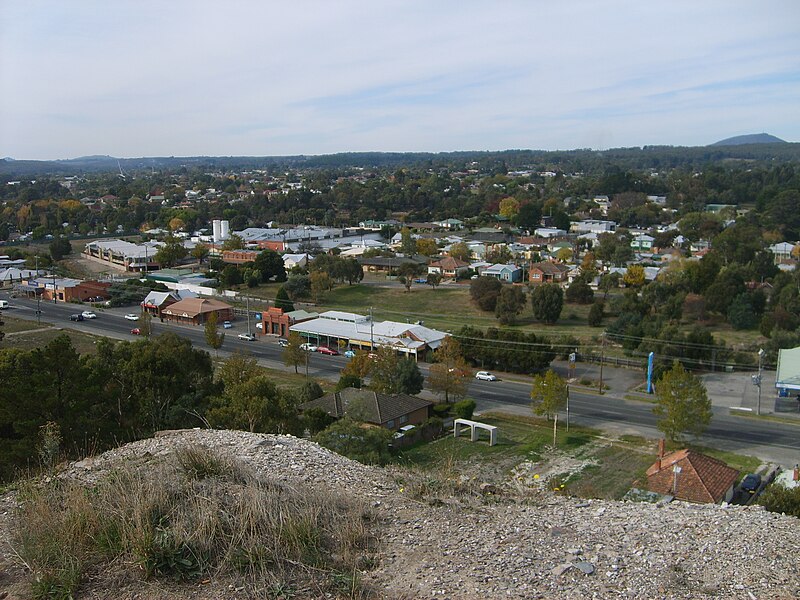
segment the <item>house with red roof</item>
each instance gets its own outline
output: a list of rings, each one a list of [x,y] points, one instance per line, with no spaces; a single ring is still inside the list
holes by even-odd
[[[695,451],[687,449],[680,450],[664,455],[662,439],[659,444],[659,458],[646,472],[648,489],[659,494],[672,496],[679,500],[698,503],[715,503],[728,502],[732,499],[735,485],[739,477],[739,471],[729,466],[722,461]]]

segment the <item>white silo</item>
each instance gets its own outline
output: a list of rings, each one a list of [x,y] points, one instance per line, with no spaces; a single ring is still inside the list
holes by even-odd
[[[223,241],[229,239],[230,235],[229,230],[229,221],[223,219],[220,223],[220,239]]]
[[[221,239],[220,230],[221,232],[221,220],[216,219],[212,221],[212,237],[214,243],[219,243]]]

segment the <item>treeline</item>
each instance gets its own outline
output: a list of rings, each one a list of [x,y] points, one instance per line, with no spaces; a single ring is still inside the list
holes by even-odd
[[[489,328],[485,331],[469,326],[463,326],[454,336],[460,344],[464,359],[482,368],[503,370],[509,372],[528,374],[540,371],[548,367],[555,357],[556,353],[549,339],[534,334],[508,329]]]

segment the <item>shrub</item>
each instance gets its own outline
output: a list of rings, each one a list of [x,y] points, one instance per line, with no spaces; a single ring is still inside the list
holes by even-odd
[[[768,487],[758,499],[758,503],[762,505],[769,511],[777,513],[782,513],[800,518],[800,487],[786,488],[780,485],[775,484]]]
[[[596,327],[601,326],[604,313],[604,304],[601,302],[596,302],[591,306],[588,316],[588,322],[589,326]]]
[[[460,401],[453,404],[452,409],[454,415],[459,418],[468,419],[472,418],[477,403],[471,399],[466,399],[461,401]]]
[[[435,417],[441,418],[445,418],[450,415],[451,407],[448,403],[439,403],[441,404],[436,404],[432,407],[432,411]]]

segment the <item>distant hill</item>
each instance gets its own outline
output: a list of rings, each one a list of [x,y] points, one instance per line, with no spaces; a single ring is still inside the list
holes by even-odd
[[[758,134],[754,134],[742,135],[729,138],[710,144],[712,146],[732,146],[754,144],[788,143],[786,141],[766,133],[760,133]]]

